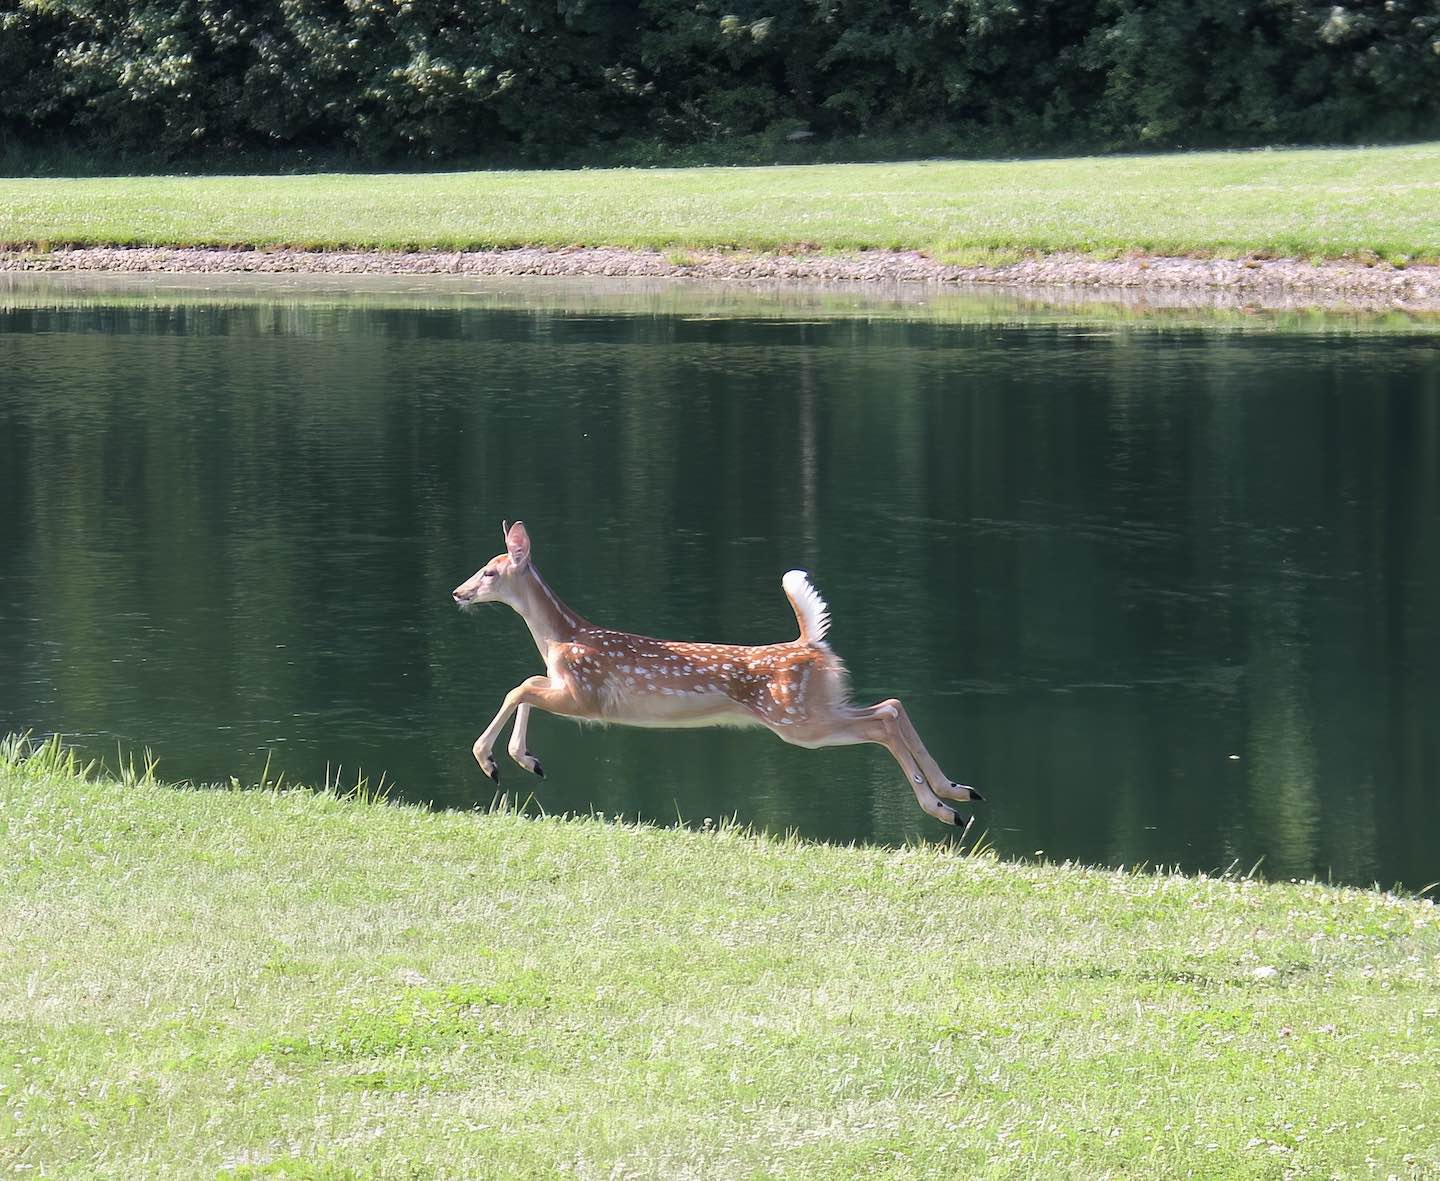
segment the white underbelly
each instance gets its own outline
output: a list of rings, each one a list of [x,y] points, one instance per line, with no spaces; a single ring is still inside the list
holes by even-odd
[[[654,688],[637,692],[624,690],[608,694],[603,706],[600,720],[607,723],[653,728],[692,728],[718,726],[749,726],[761,724],[752,712],[722,693],[682,694],[665,695]]]

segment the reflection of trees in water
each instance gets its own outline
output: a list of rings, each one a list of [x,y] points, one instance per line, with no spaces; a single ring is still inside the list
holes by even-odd
[[[1285,586],[1283,569],[1268,583],[1256,586],[1245,598],[1251,640],[1247,660],[1245,706],[1248,717],[1245,772],[1248,790],[1247,810],[1251,832],[1247,844],[1260,840],[1267,872],[1277,876],[1308,875],[1316,864],[1316,834],[1319,806],[1316,796],[1316,758],[1312,732],[1312,663],[1301,588],[1295,581]]]

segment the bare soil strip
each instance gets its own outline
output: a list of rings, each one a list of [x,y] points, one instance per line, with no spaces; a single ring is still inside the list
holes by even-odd
[[[285,249],[143,248],[90,247],[50,251],[0,251],[0,271],[355,274],[659,278],[824,284],[864,282],[1002,286],[1020,289],[1063,288],[1192,295],[1201,304],[1229,303],[1267,307],[1300,306],[1390,307],[1440,311],[1440,266],[1415,264],[1406,268],[1346,261],[1314,263],[1296,259],[1133,257],[1105,261],[1074,254],[1043,255],[1000,266],[951,265],[914,252],[873,251],[854,254],[764,254],[691,250],[648,251],[613,248],[530,248],[468,252],[308,251]]]

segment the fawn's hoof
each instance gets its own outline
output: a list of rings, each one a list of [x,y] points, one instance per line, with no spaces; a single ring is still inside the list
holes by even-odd
[[[498,785],[500,781],[500,776],[497,764],[493,757],[487,757],[479,762],[482,773],[493,782]]]
[[[542,766],[538,760],[534,760],[533,773],[542,780],[545,778],[545,773]]]
[[[959,829],[962,837],[968,829],[974,820],[973,814],[962,813],[952,808],[950,811],[949,821],[955,828]]]
[[[986,802],[986,798],[976,789],[969,786],[956,783],[952,783],[951,787],[959,791],[963,791],[968,793],[968,800],[974,802]]]

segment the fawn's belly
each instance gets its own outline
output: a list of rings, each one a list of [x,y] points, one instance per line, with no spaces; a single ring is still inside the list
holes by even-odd
[[[722,693],[665,693],[662,686],[628,690],[622,686],[600,694],[599,709],[600,720],[608,723],[657,728],[672,728],[759,725],[760,721],[751,710]]]

